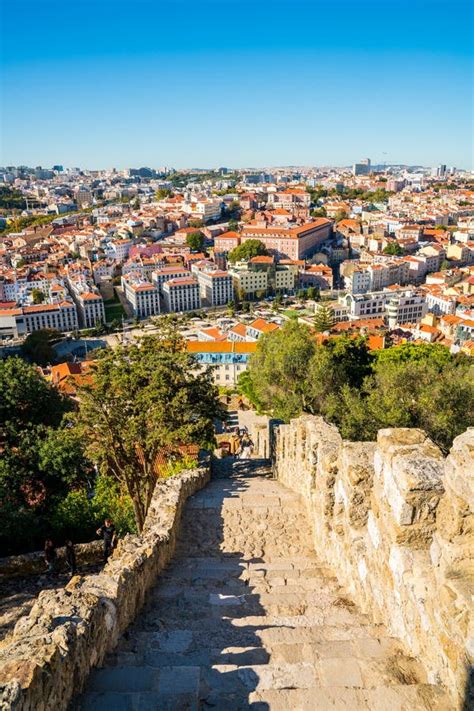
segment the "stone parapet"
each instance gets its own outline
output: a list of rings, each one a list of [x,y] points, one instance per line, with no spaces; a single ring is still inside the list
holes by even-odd
[[[75,576],[64,589],[45,591],[40,594],[29,615],[20,619],[12,632],[0,645],[0,709],[14,709],[18,711],[44,711],[66,709],[73,695],[80,691],[92,667],[101,664],[107,652],[113,649],[119,637],[135,617],[142,606],[148,591],[154,584],[158,575],[167,565],[174,553],[182,509],[188,497],[203,487],[209,481],[209,466],[205,465],[157,484],[142,536],[129,535],[120,541],[118,547],[103,570],[97,575]]]
[[[337,429],[318,417],[303,416],[277,429],[274,454],[274,474],[283,484],[302,495],[312,525],[314,546],[335,570],[358,604],[378,622],[383,622],[423,662],[429,673],[431,683],[443,684],[452,696],[454,708],[469,708],[469,674],[474,662],[474,427],[457,437],[446,460],[422,430],[413,429],[385,429],[378,433],[377,442],[348,442],[343,440]]]

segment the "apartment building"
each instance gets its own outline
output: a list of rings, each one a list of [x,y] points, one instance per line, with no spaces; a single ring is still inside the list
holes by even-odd
[[[191,272],[183,266],[172,266],[168,267],[163,267],[152,272],[151,277],[153,283],[161,294],[163,293],[163,287],[166,282],[170,280],[189,278],[191,277]]]
[[[299,285],[304,288],[313,287],[317,287],[321,290],[329,289],[333,289],[333,273],[331,267],[321,264],[316,265],[308,265],[301,269],[299,273]]]
[[[315,313],[317,313],[319,309],[326,307],[330,309],[333,319],[335,323],[349,321],[348,308],[344,302],[335,300],[331,302],[322,304],[323,303],[315,302]]]
[[[438,291],[431,290],[426,292],[426,303],[429,311],[437,315],[454,315],[456,311],[456,306],[457,300],[455,296],[446,295],[441,293]]]
[[[329,238],[332,232],[332,221],[325,218],[320,218],[310,223],[300,226],[288,228],[247,226],[243,228],[240,239],[242,243],[250,239],[256,239],[262,242],[271,254],[274,254],[277,258],[300,259],[312,257],[320,244]]]
[[[267,292],[268,286],[268,275],[266,271],[259,271],[251,270],[247,264],[238,264],[228,271],[233,280],[234,288],[238,295],[246,299],[252,299],[263,296]]]
[[[389,327],[394,328],[405,323],[416,323],[422,319],[426,313],[428,309],[424,295],[409,291],[392,294],[386,303],[386,315]]]
[[[222,200],[209,198],[207,199],[195,199],[191,198],[191,200],[185,202],[182,207],[183,211],[187,213],[191,219],[200,220],[205,223],[206,222],[220,218],[222,211]]]
[[[96,324],[105,322],[105,312],[103,298],[95,286],[86,279],[82,274],[73,278],[68,276],[68,284],[72,298],[76,306],[78,315],[79,324],[81,328],[90,328],[95,326]]]
[[[75,304],[69,300],[54,304],[48,304],[34,305],[0,310],[0,339],[21,337],[38,330],[45,329],[53,329],[63,332],[76,331],[79,325],[77,311]]]
[[[219,270],[197,271],[196,274],[200,290],[201,299],[206,305],[215,306],[225,305],[234,299],[234,291],[233,278],[228,272]]]
[[[276,209],[280,208],[291,212],[296,209],[301,208],[309,208],[311,201],[311,196],[306,190],[300,189],[290,189],[277,192],[269,193],[268,198],[268,205]]]
[[[180,312],[198,310],[201,306],[199,283],[194,277],[188,276],[186,277],[178,278],[167,280],[163,285],[162,289],[166,310],[169,312]]]
[[[374,292],[376,293],[353,294],[348,294],[341,298],[341,303],[344,303],[347,309],[347,316],[349,321],[361,319],[382,318],[385,316],[385,306],[387,301],[390,296],[389,292]]]
[[[128,239],[124,239],[120,240],[114,240],[107,243],[106,251],[107,257],[111,258],[116,262],[121,262],[125,261],[128,257],[130,250],[133,245],[133,241]]]
[[[231,251],[237,247],[240,243],[240,237],[239,233],[233,231],[229,231],[214,237],[214,253],[227,253]]]
[[[125,297],[132,309],[134,316],[138,318],[144,318],[156,315],[160,313],[160,300],[158,288],[153,284],[143,279],[138,275],[122,276],[121,282]]]

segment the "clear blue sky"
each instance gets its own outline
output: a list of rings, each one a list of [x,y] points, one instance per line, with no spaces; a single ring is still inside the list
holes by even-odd
[[[172,165],[177,167],[347,164],[366,156],[378,161],[452,165],[472,168],[472,137],[472,3],[468,0],[151,0],[2,0],[2,35],[3,90],[0,164],[50,165],[57,163],[91,168]]]

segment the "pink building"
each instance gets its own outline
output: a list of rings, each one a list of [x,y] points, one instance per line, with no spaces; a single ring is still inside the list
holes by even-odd
[[[246,226],[239,237],[242,243],[252,238],[261,241],[272,254],[279,258],[299,259],[311,257],[317,250],[318,246],[332,234],[332,221],[325,218],[320,218],[310,223],[291,228],[263,227]]]

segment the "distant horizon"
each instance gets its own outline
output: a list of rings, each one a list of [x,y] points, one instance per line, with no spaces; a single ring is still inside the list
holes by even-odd
[[[1,167],[11,166],[17,169],[21,167],[33,168],[40,167],[46,170],[52,170],[53,166],[60,165],[64,170],[77,169],[89,171],[100,171],[115,170],[120,171],[134,169],[147,168],[157,171],[161,168],[172,168],[178,172],[195,171],[210,171],[217,172],[222,169],[242,171],[287,170],[293,169],[316,170],[339,170],[344,169],[351,170],[354,164],[360,162],[361,158],[351,163],[339,164],[284,164],[241,166],[220,164],[213,166],[189,166],[167,165],[141,164],[137,162],[124,166],[113,165],[111,166],[93,167],[75,164],[70,165],[56,161],[45,162],[44,164],[24,163],[13,162],[0,166]],[[474,172],[474,169],[466,168],[459,166],[452,166],[440,160],[431,165],[427,165],[405,162],[387,162],[386,165],[371,162],[371,168],[383,169],[398,168],[420,168],[426,170],[430,170],[444,164],[448,170],[452,168],[462,172]]]
[[[360,0],[340,0],[338,4],[323,0],[249,0],[236,2],[216,0],[139,0],[132,6],[124,0],[79,0],[73,5],[54,0],[24,0],[20,3],[2,3],[2,121],[0,129],[0,164],[47,165],[52,155],[61,155],[66,165],[220,165],[237,167],[286,165],[345,166],[370,155],[374,164],[401,164],[397,156],[410,155],[410,164],[431,167],[440,163],[470,170],[474,167],[472,122],[473,69],[472,4],[470,0]]]

